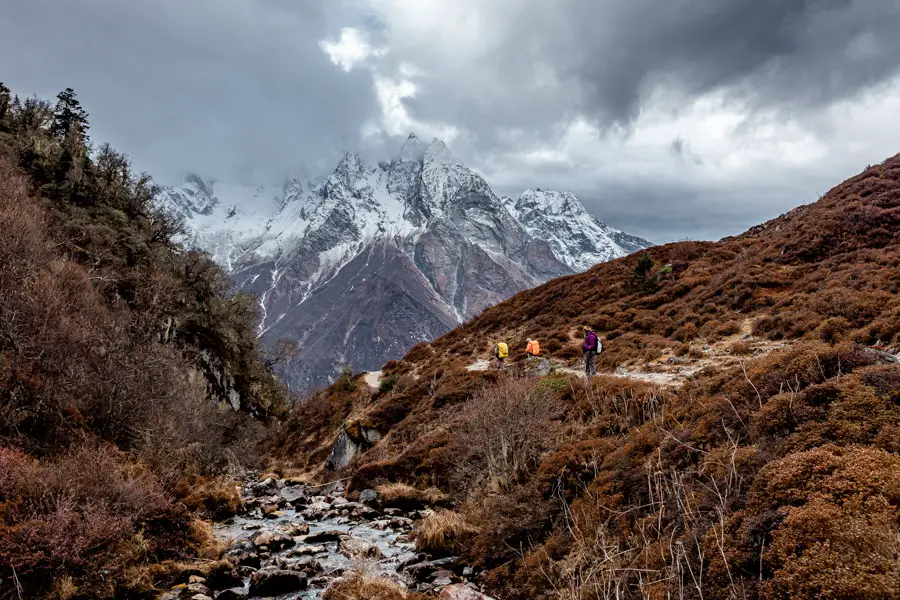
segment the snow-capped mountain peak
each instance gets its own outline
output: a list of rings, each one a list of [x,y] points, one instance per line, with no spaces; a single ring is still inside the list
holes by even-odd
[[[376,368],[418,342],[436,337],[466,319],[521,290],[649,245],[646,241],[612,229],[589,214],[573,194],[528,189],[516,201],[496,196],[485,180],[458,160],[440,139],[427,144],[412,134],[392,159],[372,165],[352,151],[344,155],[331,175],[316,180],[297,176],[276,186],[248,187],[189,176],[182,185],[164,190],[161,199],[166,208],[183,216],[190,232],[188,242],[207,251],[230,271],[238,285],[259,295],[263,319],[260,333],[266,340],[293,339],[302,347],[297,359],[284,370],[289,383],[297,387],[325,384],[346,363],[357,369]]]
[[[413,133],[411,133],[406,140],[397,155],[398,160],[421,162],[424,158],[425,153],[428,146],[419,138]]]
[[[524,191],[516,203],[516,209],[519,213],[538,209],[554,215],[567,215],[572,216],[584,214],[586,210],[576,196],[570,192],[559,192],[535,188]]]

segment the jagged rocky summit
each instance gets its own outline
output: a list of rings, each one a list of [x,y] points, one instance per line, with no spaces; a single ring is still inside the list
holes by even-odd
[[[284,338],[298,343],[298,354],[281,368],[287,383],[295,389],[315,388],[329,383],[345,364],[357,370],[376,370],[390,358],[398,358],[418,342],[434,339],[491,306],[524,289],[652,245],[647,241],[611,228],[588,213],[574,195],[537,189],[524,192],[517,200],[496,196],[484,179],[458,161],[440,140],[426,144],[412,134],[395,157],[372,166],[353,153],[346,154],[330,176],[312,180],[293,178],[278,187],[247,188],[189,176],[181,186],[163,189],[161,203],[185,219],[190,245],[206,250],[229,271],[239,287],[259,295],[263,317],[260,334],[269,344]]]

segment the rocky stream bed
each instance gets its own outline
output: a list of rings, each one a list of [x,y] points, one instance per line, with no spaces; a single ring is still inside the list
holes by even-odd
[[[356,570],[387,578],[407,590],[438,595],[444,600],[489,600],[470,580],[474,571],[454,557],[433,558],[417,552],[411,535],[415,521],[428,515],[429,509],[411,510],[383,507],[375,490],[362,491],[357,502],[346,499],[344,484],[338,482],[318,487],[271,478],[245,485],[242,490],[245,510],[239,515],[214,525],[214,534],[229,546],[224,556],[232,570],[212,577],[191,576],[189,582],[175,587],[160,596],[160,600],[234,600],[266,598],[315,600],[321,598],[330,585],[347,573]]]

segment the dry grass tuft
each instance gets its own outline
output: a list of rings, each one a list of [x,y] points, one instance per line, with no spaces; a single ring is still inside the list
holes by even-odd
[[[62,576],[55,581],[52,590],[52,598],[55,600],[70,600],[78,594],[78,589],[72,577],[70,576]]]
[[[438,510],[425,518],[418,523],[415,530],[416,546],[418,550],[435,554],[454,553],[458,548],[460,543],[472,534],[476,533],[477,529],[466,521],[464,517],[457,513],[449,510]]]
[[[436,505],[446,500],[446,495],[438,489],[433,487],[424,490],[420,490],[408,484],[397,482],[377,486],[376,490],[382,503],[391,505],[398,504],[419,504]]]
[[[331,585],[324,593],[323,600],[417,600],[426,596],[410,593],[389,579],[357,570],[351,572]]]
[[[226,478],[214,478],[198,482],[190,486],[190,490],[182,501],[190,510],[202,513],[213,519],[219,520],[238,514],[244,506],[240,494],[240,489],[233,480]]]
[[[189,529],[190,539],[196,544],[197,554],[200,558],[213,561],[218,560],[227,549],[228,544],[216,537],[212,530],[212,526],[211,522],[195,519],[189,523]]]

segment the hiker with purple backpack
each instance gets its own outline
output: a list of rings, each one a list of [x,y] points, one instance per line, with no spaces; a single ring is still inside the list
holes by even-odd
[[[584,326],[584,335],[583,352],[586,376],[590,377],[596,374],[596,355],[602,352],[603,348],[600,339],[590,326]]]

